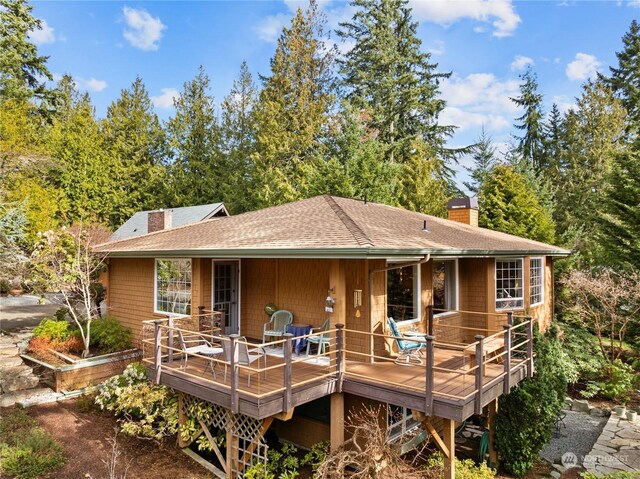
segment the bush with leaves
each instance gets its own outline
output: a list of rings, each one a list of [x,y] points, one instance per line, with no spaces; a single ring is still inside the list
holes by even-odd
[[[535,365],[536,371],[534,376],[519,383],[509,394],[501,396],[499,400],[499,412],[496,419],[496,447],[500,453],[503,466],[508,472],[517,476],[523,475],[533,466],[545,444],[549,441],[556,418],[563,406],[566,395],[567,381],[564,371],[565,354],[558,338],[558,328],[553,324],[548,333],[542,335],[537,333],[534,347],[536,352]]]
[[[108,316],[102,319],[96,319],[92,322],[91,345],[97,347],[101,353],[109,353],[126,350],[131,348],[131,331],[120,323],[116,318]]]
[[[606,399],[618,401],[626,403],[633,392],[640,379],[640,375],[636,372],[632,366],[625,363],[618,358],[614,363],[606,363],[597,373],[596,378],[588,383],[586,390],[581,392],[583,396],[589,398],[597,395]]]
[[[64,341],[74,336],[74,332],[69,323],[65,321],[61,321],[50,318],[45,318],[33,329],[33,337],[46,339],[53,342]]]
[[[164,386],[157,386],[150,383],[147,377],[146,369],[140,362],[128,366],[122,374],[109,379],[102,384],[100,392],[96,397],[96,403],[103,409],[114,412],[119,418],[122,430],[127,435],[159,439],[176,434],[178,430],[178,412],[177,397],[173,390]]]
[[[455,479],[493,479],[496,475],[496,470],[489,467],[486,462],[476,465],[474,461],[470,459],[461,460],[457,458],[455,460]],[[444,477],[444,460],[441,453],[437,453],[430,457],[426,464],[425,469],[431,477],[436,478]]]

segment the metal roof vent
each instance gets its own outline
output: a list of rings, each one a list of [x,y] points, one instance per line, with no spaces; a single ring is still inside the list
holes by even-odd
[[[423,227],[422,231],[426,233],[430,232],[429,231],[427,227],[427,220],[424,220]]]

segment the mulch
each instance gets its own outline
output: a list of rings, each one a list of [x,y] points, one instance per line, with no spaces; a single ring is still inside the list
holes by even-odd
[[[61,468],[44,477],[51,479],[109,479],[104,462],[108,460],[111,452],[111,446],[109,439],[115,438],[116,420],[112,415],[93,409],[86,412],[80,411],[76,405],[77,399],[67,401],[30,407],[27,411],[32,417],[36,418],[41,425],[63,448],[67,457],[67,463]],[[123,454],[119,464],[130,462],[127,479],[202,479],[214,477],[211,473],[185,455],[176,445],[174,440],[161,442],[128,437],[121,433],[117,437],[118,448]],[[5,409],[0,412],[1,416],[10,411]],[[0,479],[6,479],[1,474]]]

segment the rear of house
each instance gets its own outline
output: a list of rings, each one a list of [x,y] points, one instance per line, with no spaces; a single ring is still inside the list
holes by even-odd
[[[553,314],[553,259],[568,254],[567,250],[477,227],[477,206],[468,200],[450,202],[450,220],[446,220],[383,205],[325,195],[237,216],[221,217],[102,245],[97,250],[108,253],[107,310],[132,330],[147,351],[145,355],[155,380],[183,392],[184,398],[198,398],[218,405],[225,414],[230,444],[243,442],[232,434],[240,420],[259,423],[248,447],[227,448],[224,469],[227,477],[236,477],[252,460],[259,460],[266,428],[273,427],[281,438],[306,447],[328,439],[334,448],[343,441],[345,412],[366,405],[383,405],[390,428],[418,421],[438,438],[446,457],[454,457],[453,427],[474,413],[495,409],[495,399],[532,371],[531,330],[534,322],[545,329]],[[268,317],[264,307],[270,303],[293,314],[293,322],[306,333],[329,320],[327,352],[312,350],[309,357],[297,346],[291,354],[291,345],[323,334],[298,339],[281,337],[267,348],[265,363],[244,367],[217,357],[207,370],[207,357],[194,357],[185,369],[173,340],[182,318],[198,318],[188,328],[200,331],[203,318],[214,318],[224,341],[243,346],[235,333],[260,343]],[[388,318],[394,318],[400,332],[421,345],[414,365],[399,361],[403,344],[390,332]],[[447,458],[447,474],[452,477],[453,463]]]

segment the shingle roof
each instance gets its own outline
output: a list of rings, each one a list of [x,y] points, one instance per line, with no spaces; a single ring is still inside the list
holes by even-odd
[[[190,225],[100,245],[95,250],[115,256],[163,256],[274,257],[389,257],[395,256],[442,255],[468,256],[521,254],[568,255],[570,251],[551,245],[381,204],[324,195],[308,199],[234,216],[214,218]],[[423,230],[425,219],[428,231]]]
[[[223,203],[215,203],[211,204],[167,209],[172,212],[172,228],[182,226],[201,221],[217,213],[223,209],[226,214],[226,210]],[[119,240],[147,234],[148,218],[148,214],[151,210],[137,212],[113,233],[110,240]]]

